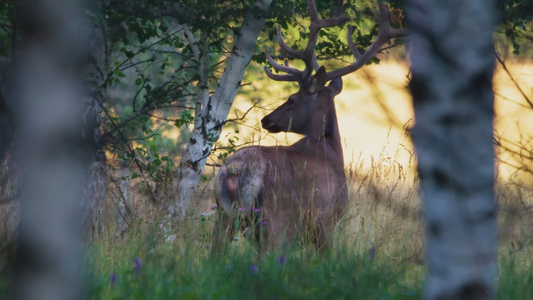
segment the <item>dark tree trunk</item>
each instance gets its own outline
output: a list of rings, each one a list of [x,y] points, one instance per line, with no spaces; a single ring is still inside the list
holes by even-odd
[[[492,34],[496,21],[495,2],[483,0],[469,0],[437,1],[411,0],[407,13],[412,45],[412,76],[411,89],[416,120],[412,135],[418,158],[418,169],[421,180],[424,213],[426,225],[427,250],[426,254],[429,271],[429,278],[425,293],[426,299],[491,299],[495,297],[495,279],[497,275],[497,256],[496,205],[494,192],[493,103],[492,79],[494,64]]]

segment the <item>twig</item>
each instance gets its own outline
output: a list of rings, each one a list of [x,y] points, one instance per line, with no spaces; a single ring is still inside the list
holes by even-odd
[[[133,150],[128,142],[128,140],[117,125],[116,122],[114,122],[112,117],[107,110],[99,100],[95,97],[93,97],[93,98],[98,104],[104,112],[104,113],[108,118],[120,137],[127,148],[129,153],[137,166],[141,175],[145,180],[146,178],[141,164],[137,158],[134,150]],[[149,186],[147,182],[146,183],[147,187],[150,193],[150,197],[151,197],[153,202],[156,202],[156,198],[152,190]]]
[[[522,89],[515,79],[512,75],[511,73],[504,62],[499,56],[495,50],[494,53],[494,54],[497,60],[502,66],[505,72],[507,73],[511,80],[515,85],[526,101],[529,105],[532,110],[533,108],[533,103]]]

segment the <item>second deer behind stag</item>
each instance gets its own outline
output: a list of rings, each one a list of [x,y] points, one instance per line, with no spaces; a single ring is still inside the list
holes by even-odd
[[[283,75],[274,74],[266,67],[266,74],[276,81],[297,81],[301,89],[279,107],[261,120],[263,128],[272,133],[289,132],[304,134],[304,138],[289,146],[253,146],[240,149],[226,161],[219,171],[215,184],[216,201],[220,208],[219,221],[215,229],[215,242],[221,242],[223,234],[232,239],[235,229],[244,228],[263,245],[276,246],[296,238],[306,238],[313,242],[318,249],[331,245],[334,228],[346,207],[348,199],[342,149],[334,102],[334,98],[342,89],[342,76],[359,69],[380,50],[382,45],[392,38],[404,35],[405,31],[390,29],[386,4],[380,4],[380,32],[375,42],[362,54],[358,52],[351,39],[351,30],[349,30],[349,45],[357,59],[355,63],[329,73],[317,64],[315,49],[320,29],[340,25],[350,19],[339,15],[329,19],[319,19],[313,0],[308,0],[311,22],[308,45],[302,52],[289,47],[284,43],[279,26],[277,37],[281,48],[292,57],[302,59],[306,66],[303,71],[279,64],[267,53],[268,62],[277,70],[287,73]]]

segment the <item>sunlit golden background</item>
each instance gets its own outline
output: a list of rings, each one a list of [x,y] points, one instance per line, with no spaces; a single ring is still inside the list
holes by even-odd
[[[344,148],[344,155],[346,167],[356,163],[366,168],[370,167],[372,159],[384,154],[402,165],[413,165],[413,147],[408,136],[408,131],[415,123],[412,105],[407,85],[407,78],[409,70],[407,63],[391,61],[383,61],[378,65],[369,65],[354,73],[344,77],[344,89],[335,99],[340,130]],[[260,74],[254,83],[243,87],[242,91],[236,99],[229,119],[236,119],[242,117],[244,113],[251,108],[253,101],[258,101],[257,107],[249,110],[237,134],[234,126],[227,126],[221,134],[221,143],[225,144],[229,138],[233,139],[238,138],[237,146],[254,140],[254,144],[269,145],[288,145],[302,137],[295,134],[280,133],[271,135],[260,128],[260,119],[288,99],[289,95],[297,91],[297,85],[293,83],[280,83],[272,81]],[[514,62],[506,64],[516,83],[516,85],[498,63],[494,76],[495,106],[496,113],[495,126],[496,134],[517,142],[521,136],[533,136],[533,109],[529,107],[518,88],[517,84],[527,93],[531,93],[533,80],[533,63]],[[498,162],[499,175],[504,178],[509,176],[516,170],[507,164]],[[512,158],[504,153],[499,158],[512,164]]]

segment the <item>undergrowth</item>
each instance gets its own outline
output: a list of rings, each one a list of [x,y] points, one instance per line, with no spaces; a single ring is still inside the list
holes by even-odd
[[[295,245],[287,250],[261,253],[252,245],[242,239],[215,253],[209,246],[209,237],[200,238],[182,237],[172,242],[160,235],[158,228],[145,231],[145,236],[128,235],[124,238],[111,237],[97,241],[90,249],[87,273],[89,299],[419,299],[424,278],[422,266],[398,262],[397,257],[383,254],[375,249],[364,249],[351,242],[339,242],[335,248],[325,253],[318,252],[310,245]],[[210,227],[209,221],[202,226]]]
[[[382,250],[374,246],[369,249],[361,243],[350,239],[338,232],[334,249],[324,253],[316,251],[312,245],[296,245],[284,251],[260,252],[243,238],[236,239],[231,245],[215,253],[209,246],[209,234],[191,234],[171,240],[157,227],[138,223],[122,237],[112,235],[97,240],[88,248],[83,275],[86,279],[88,299],[418,299],[422,297],[426,274],[423,263],[412,261],[409,250],[401,247],[407,243],[397,240],[395,249]],[[499,262],[498,299],[533,299],[533,278],[531,253],[527,250],[513,251],[502,245]],[[198,224],[188,225],[207,233],[212,221],[209,217]]]

